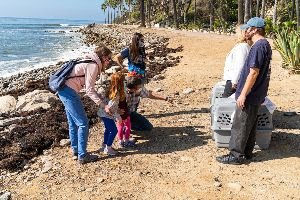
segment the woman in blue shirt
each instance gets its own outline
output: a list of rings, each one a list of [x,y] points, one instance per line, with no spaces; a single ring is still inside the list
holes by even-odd
[[[123,64],[123,60],[127,58],[128,60],[128,76],[135,76],[144,79],[146,74],[145,71],[146,67],[145,63],[146,57],[144,41],[144,36],[140,33],[134,33],[130,46],[124,49],[118,54],[116,56],[116,61],[122,68],[126,68]]]

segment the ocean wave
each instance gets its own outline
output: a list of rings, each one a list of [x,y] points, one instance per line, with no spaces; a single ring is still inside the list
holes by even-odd
[[[79,58],[86,54],[93,52],[95,46],[82,46],[75,49],[65,51],[58,57],[52,59],[46,58],[33,57],[30,59],[17,60],[5,61],[0,61],[0,77],[7,77],[22,73],[24,73],[32,70],[46,67],[57,64],[60,61],[67,61],[67,60]]]

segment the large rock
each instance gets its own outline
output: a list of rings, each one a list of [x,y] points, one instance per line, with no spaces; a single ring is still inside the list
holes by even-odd
[[[190,88],[188,88],[184,90],[183,93],[184,94],[190,94],[194,92],[194,89]]]
[[[22,96],[18,97],[18,101],[16,107],[16,109],[23,112],[28,111],[33,111],[39,109],[39,108],[48,109],[50,108],[50,103],[58,100],[58,97],[47,90],[35,90],[35,91],[28,93]]]
[[[238,183],[232,182],[233,183],[228,183],[227,185],[230,189],[235,191],[238,192],[242,190],[243,186],[242,185]]]
[[[11,200],[11,193],[9,192],[0,192],[0,200]]]
[[[13,118],[9,118],[1,120],[0,118],[0,127],[5,127],[10,125],[15,124],[22,120],[23,119],[25,118],[23,117],[17,117]]]
[[[104,71],[106,72],[104,73],[108,74],[112,74],[116,72],[120,71],[121,67],[119,66],[113,66],[108,69]]]
[[[9,95],[5,96],[1,96],[0,99],[0,114],[3,113],[7,113],[15,110],[16,108],[16,99],[12,96]]]

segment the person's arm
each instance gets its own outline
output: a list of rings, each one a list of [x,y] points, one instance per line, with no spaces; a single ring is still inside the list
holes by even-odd
[[[125,67],[127,66],[123,65],[123,61],[126,57],[127,58],[129,59],[130,55],[129,48],[126,48],[124,49],[118,54],[114,57],[115,63],[116,61],[118,65],[123,69],[125,69]]]
[[[104,108],[107,113],[110,113],[109,106],[104,103],[103,98],[102,96],[97,93],[95,89],[95,85],[96,79],[98,75],[98,66],[94,64],[89,64],[86,66],[85,75],[85,84],[86,94],[98,105],[103,108]]]
[[[104,108],[105,106],[104,101],[103,103],[103,98],[97,93],[95,89],[95,85],[96,79],[98,75],[98,66],[95,64],[88,64],[86,65],[85,74],[85,87],[87,96],[88,96],[98,105],[99,105]]]
[[[166,101],[171,102],[171,98],[167,96],[163,96],[159,94],[155,93],[151,91],[149,91],[149,95],[148,98],[158,100],[162,100]]]
[[[127,66],[123,65],[123,60],[124,60],[120,52],[119,54],[118,54],[114,57],[114,61],[123,69]]]
[[[248,75],[244,86],[241,93],[236,102],[238,107],[243,108],[244,108],[244,104],[247,96],[251,90],[255,82],[257,77],[259,74],[259,68],[255,67],[251,68],[250,67],[250,71]]]
[[[240,77],[241,72],[244,65],[247,57],[249,53],[249,49],[247,45],[245,44],[239,44],[235,50],[233,57],[232,66],[233,64],[234,70],[232,73],[232,86],[235,87]]]

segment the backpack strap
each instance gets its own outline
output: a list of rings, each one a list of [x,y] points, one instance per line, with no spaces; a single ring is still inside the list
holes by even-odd
[[[94,60],[90,59],[83,59],[85,60],[80,60],[76,61],[76,64],[75,65],[83,63],[93,63],[97,64]],[[74,76],[66,78],[66,80],[77,77],[85,77],[85,75],[81,75],[79,76]]]

